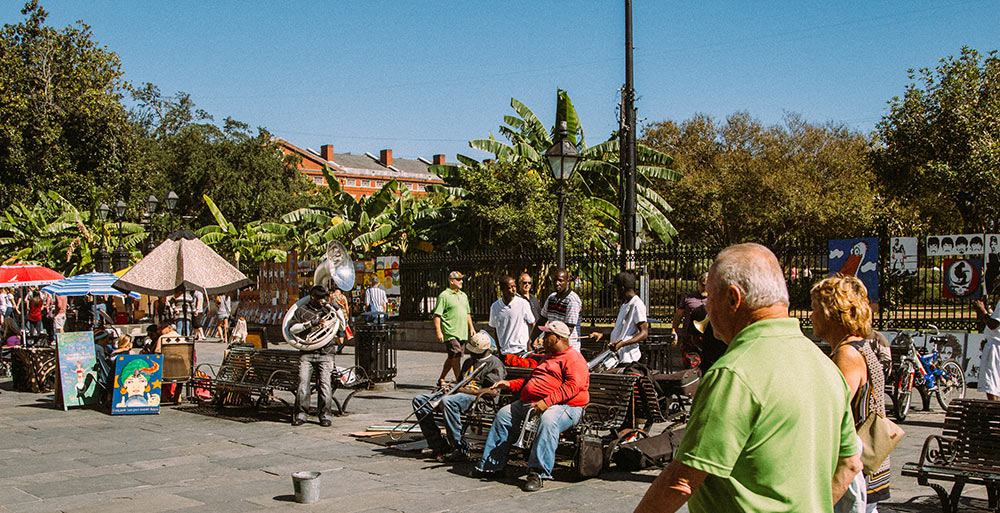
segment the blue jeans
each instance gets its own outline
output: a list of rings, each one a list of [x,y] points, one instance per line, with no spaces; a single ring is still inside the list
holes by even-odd
[[[577,424],[582,416],[583,408],[564,405],[554,405],[544,411],[532,446],[528,464],[529,469],[537,471],[542,478],[549,479],[555,462],[555,454],[560,434]],[[499,471],[505,466],[512,443],[519,434],[521,425],[531,405],[518,400],[500,410],[496,416],[490,430],[483,453],[483,457],[478,466],[480,470],[487,472]]]
[[[432,409],[430,405],[423,404],[434,394],[425,394],[419,395],[413,399],[412,404],[418,416],[420,428],[431,449],[442,452],[452,447],[459,449],[464,453],[468,453],[469,447],[462,435],[462,426],[461,415],[471,407],[477,397],[469,394],[457,393],[443,398],[437,408],[438,412],[442,410],[448,439],[441,438],[440,430],[431,413]]]

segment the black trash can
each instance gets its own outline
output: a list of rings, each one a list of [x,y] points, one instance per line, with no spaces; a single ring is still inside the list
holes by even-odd
[[[369,379],[374,383],[389,382],[397,375],[396,358],[396,350],[394,343],[395,325],[382,322],[359,323],[354,329],[355,341],[355,364],[365,370]]]

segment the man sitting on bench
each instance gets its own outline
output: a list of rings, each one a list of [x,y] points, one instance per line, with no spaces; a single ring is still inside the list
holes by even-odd
[[[550,479],[555,460],[555,454],[560,434],[578,423],[589,400],[589,372],[586,361],[578,350],[571,349],[569,344],[570,328],[562,321],[550,321],[540,330],[547,332],[543,340],[546,356],[526,379],[498,381],[492,388],[506,388],[520,393],[519,400],[501,409],[496,416],[487,439],[482,459],[477,467],[477,471],[485,476],[496,474],[505,466],[510,448],[519,435],[521,426],[530,411],[541,416],[528,462],[529,472],[525,483],[521,488],[525,491],[536,491],[542,488],[542,479]]]
[[[444,396],[434,405],[434,397],[447,390],[419,395],[413,399],[412,404],[417,415],[421,431],[436,459],[443,462],[459,462],[468,460],[469,444],[464,440],[461,415],[470,409],[477,398],[482,395],[489,397],[497,395],[498,391],[490,387],[505,377],[505,369],[502,362],[490,351],[491,343],[489,337],[481,332],[475,334],[465,346],[465,351],[471,355],[464,363],[461,370],[463,380],[475,374],[469,382],[454,392]],[[443,438],[432,413],[435,409],[442,412],[448,439]]]

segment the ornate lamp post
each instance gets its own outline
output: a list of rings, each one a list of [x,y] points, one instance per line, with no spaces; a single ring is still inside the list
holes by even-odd
[[[101,246],[94,256],[94,267],[97,272],[109,273],[111,269],[111,257],[106,248],[106,241],[104,224],[110,209],[104,202],[97,208],[97,212],[101,220]]]
[[[116,203],[114,209],[117,220],[118,228],[118,245],[113,254],[112,259],[112,263],[114,271],[118,271],[127,267],[130,259],[130,254],[124,247],[122,241],[122,221],[126,212],[127,206],[120,198]]]
[[[147,254],[155,248],[155,241],[157,238],[154,232],[155,226],[153,216],[156,212],[159,202],[155,196],[151,194],[146,202],[146,213],[144,217],[147,221],[146,225],[147,231],[147,237],[145,243],[144,242],[143,254]]]
[[[557,226],[558,238],[557,252],[558,256],[558,267],[565,268],[565,229],[564,225],[566,193],[565,184],[571,177],[580,155],[574,144],[567,139],[568,131],[566,122],[560,120],[558,137],[554,145],[547,150],[544,155],[549,162],[554,177],[559,184],[558,195],[558,222]]]
[[[170,191],[167,195],[165,201],[165,205],[169,213],[170,217],[170,230],[173,231],[173,214],[177,206],[177,203],[179,199],[178,195],[174,191]]]

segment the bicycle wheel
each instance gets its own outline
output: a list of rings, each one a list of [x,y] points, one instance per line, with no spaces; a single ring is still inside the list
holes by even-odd
[[[898,377],[895,383],[893,401],[895,408],[894,412],[898,422],[903,422],[908,414],[910,408],[915,370],[911,363],[907,362],[901,366]]]
[[[966,389],[965,376],[960,366],[957,362],[949,360],[942,363],[940,367],[942,371],[937,388],[936,398],[943,409],[947,410],[948,406],[953,399],[965,397]]]

